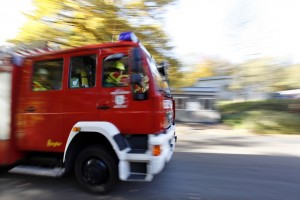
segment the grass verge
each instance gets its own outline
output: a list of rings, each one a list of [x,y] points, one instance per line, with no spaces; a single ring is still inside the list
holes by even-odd
[[[299,101],[276,100],[278,101],[258,101],[254,102],[232,103],[221,104],[219,108],[222,115],[222,122],[234,128],[243,129],[248,129],[256,133],[267,134],[300,134],[300,112],[296,109],[294,111],[295,105],[300,105]]]

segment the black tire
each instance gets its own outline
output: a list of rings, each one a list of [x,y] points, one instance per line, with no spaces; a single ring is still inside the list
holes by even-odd
[[[13,168],[13,166],[0,166],[0,174],[4,174],[8,173],[9,170]]]
[[[107,150],[98,146],[90,146],[83,150],[79,155],[76,160],[75,165],[75,174],[79,184],[84,190],[93,193],[99,193],[97,194],[105,193],[111,189],[117,181],[118,175],[117,162],[115,162],[114,155]]]

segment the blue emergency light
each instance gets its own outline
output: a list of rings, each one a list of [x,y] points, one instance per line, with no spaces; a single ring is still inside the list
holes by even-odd
[[[122,32],[119,36],[119,41],[128,41],[137,42],[139,41],[136,35],[132,32]]]
[[[24,62],[24,58],[20,55],[16,54],[13,54],[12,59],[12,63],[17,66],[22,66],[23,62]]]

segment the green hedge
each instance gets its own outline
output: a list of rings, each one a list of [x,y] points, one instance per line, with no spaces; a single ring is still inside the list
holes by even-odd
[[[268,101],[245,102],[241,103],[228,103],[219,105],[219,109],[221,113],[222,117],[222,122],[235,128],[239,128],[248,129],[253,131],[257,133],[270,134],[300,134],[300,114],[299,110],[290,110],[291,105],[299,104],[300,106],[300,101],[282,100],[270,100]]]

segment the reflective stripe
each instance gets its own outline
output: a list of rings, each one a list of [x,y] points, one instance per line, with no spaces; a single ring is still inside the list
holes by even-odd
[[[36,81],[34,81],[33,84],[33,91],[44,91],[49,89],[47,88],[38,82]]]
[[[81,81],[82,87],[89,87],[88,81],[87,74],[86,72],[82,70],[80,73],[81,77]]]
[[[122,75],[120,73],[116,72],[111,72],[108,77],[106,81],[109,83],[112,83],[117,85],[119,84],[121,79],[122,79]]]

